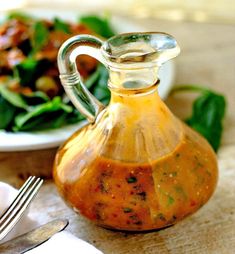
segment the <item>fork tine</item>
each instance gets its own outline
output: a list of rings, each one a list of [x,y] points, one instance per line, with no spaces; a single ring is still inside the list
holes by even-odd
[[[11,204],[3,213],[0,218],[0,225],[3,222],[8,215],[16,206],[21,199],[22,197],[28,189],[33,181],[34,181],[35,177],[36,176],[30,176],[27,180],[19,190],[19,191],[13,202]]]
[[[10,213],[9,211],[6,217],[2,223],[0,223],[0,230],[2,226],[9,222],[10,218],[14,216],[14,215],[18,213],[18,209],[19,211],[23,205],[27,202],[27,200],[30,196],[33,191],[42,180],[39,178],[38,178],[34,180],[36,181],[34,182],[31,181],[32,186],[28,186],[28,187],[25,191],[23,195],[21,195],[21,198],[17,201],[19,202],[15,205],[14,210],[13,208]],[[40,183],[40,185],[39,188],[41,185]]]
[[[17,204],[13,207],[15,208],[10,210],[12,211],[6,216],[2,224],[0,224],[0,240],[6,236],[9,231],[10,233],[10,231],[22,216],[24,212],[30,203],[36,195],[41,186],[43,182],[43,180],[39,178],[37,178],[35,182],[34,182],[32,186],[28,186],[27,191],[24,192],[24,195],[21,195],[21,196],[20,200],[19,198]],[[29,182],[32,183],[32,181]],[[35,178],[34,176],[34,178],[33,181]]]

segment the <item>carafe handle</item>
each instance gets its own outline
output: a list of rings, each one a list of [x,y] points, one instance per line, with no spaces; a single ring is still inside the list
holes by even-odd
[[[103,59],[101,53],[100,49],[103,43],[101,39],[91,35],[78,35],[71,38],[64,42],[59,51],[57,60],[60,74],[60,79],[63,86],[68,96],[76,108],[87,118],[89,122],[94,122],[97,116],[103,109],[104,105],[91,94],[84,84],[78,71],[76,65],[76,60],[77,56],[82,55],[88,55],[95,58],[101,62],[101,63],[105,64]]]

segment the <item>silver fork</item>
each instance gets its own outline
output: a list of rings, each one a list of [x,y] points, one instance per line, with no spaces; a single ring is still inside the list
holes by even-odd
[[[30,176],[27,180],[19,190],[18,194],[14,200],[11,204],[4,212],[0,217],[0,240],[2,240],[12,229],[22,216],[26,209],[29,205],[38,192],[43,182],[43,180],[34,176]]]

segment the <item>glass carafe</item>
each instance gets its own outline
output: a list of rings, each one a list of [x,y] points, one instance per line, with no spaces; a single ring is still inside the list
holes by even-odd
[[[131,231],[142,231],[162,228],[171,225],[193,213],[208,201],[216,186],[218,173],[216,156],[208,142],[200,135],[187,126],[171,113],[159,96],[157,90],[159,82],[158,75],[159,68],[163,63],[176,56],[180,51],[176,41],[172,36],[162,33],[129,33],[115,36],[106,41],[89,35],[81,35],[73,37],[64,43],[59,52],[58,61],[61,81],[68,96],[81,113],[88,119],[89,123],[71,136],[59,150],[56,156],[53,173],[55,182],[61,195],[74,210],[99,225],[107,228]],[[81,79],[76,67],[76,56],[86,54],[96,58],[107,67],[110,72],[108,86],[111,92],[111,100],[107,107],[101,104],[87,89]]]

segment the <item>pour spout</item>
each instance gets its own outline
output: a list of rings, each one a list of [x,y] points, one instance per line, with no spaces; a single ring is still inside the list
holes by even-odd
[[[101,52],[110,70],[109,88],[122,91],[123,92],[127,90],[136,90],[145,89],[155,84],[159,83],[158,76],[158,71],[161,65],[178,55],[180,51],[180,49],[174,37],[165,33],[152,32],[148,33],[130,33],[118,35],[111,38],[104,43],[101,48]]]
[[[161,66],[162,64],[175,57],[180,53],[180,49],[174,37],[170,35],[165,33],[155,32],[150,32],[146,33],[128,33],[115,36],[106,41],[102,46],[102,53],[104,57],[110,66],[117,68],[139,68],[155,66]]]

